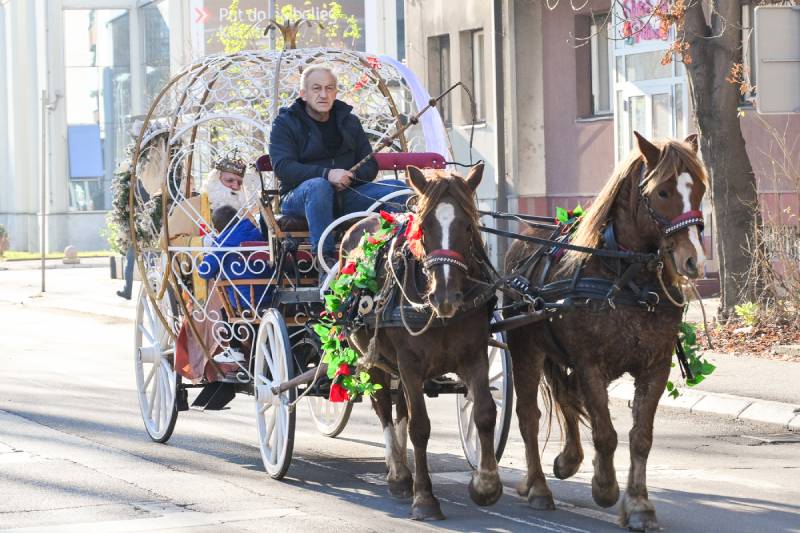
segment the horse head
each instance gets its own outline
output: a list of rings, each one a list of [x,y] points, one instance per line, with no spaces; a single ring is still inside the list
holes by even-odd
[[[671,140],[656,145],[635,132],[642,164],[639,171],[637,189],[639,209],[636,216],[637,222],[657,245],[666,260],[665,265],[669,274],[695,279],[702,273],[705,257],[700,236],[703,226],[701,205],[708,181],[705,169],[697,154],[697,135],[691,135],[682,142]]]
[[[427,298],[439,317],[448,318],[453,317],[463,301],[464,288],[475,246],[481,242],[478,232],[479,219],[473,195],[481,180],[484,167],[480,164],[472,168],[466,179],[452,173],[440,172],[429,178],[418,167],[408,166],[407,171],[411,184],[419,196],[416,223],[422,231],[423,263],[428,274],[429,284]]]
[[[708,181],[705,169],[697,154],[697,135],[691,135],[683,141],[671,140],[655,143],[634,132],[639,146],[617,168],[584,216],[572,239],[573,244],[590,247],[600,247],[604,231],[612,223],[617,243],[623,248],[639,252],[659,253],[665,265],[666,277],[673,282],[679,277],[697,278],[701,274],[705,258],[699,233],[703,227],[701,205]],[[571,270],[587,258],[581,252],[569,252],[561,268]]]

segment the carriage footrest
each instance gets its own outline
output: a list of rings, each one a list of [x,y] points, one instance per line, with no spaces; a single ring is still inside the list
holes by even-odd
[[[204,386],[203,389],[192,404],[192,407],[197,407],[206,410],[221,410],[235,397],[236,389],[236,384],[224,382],[213,382]]]

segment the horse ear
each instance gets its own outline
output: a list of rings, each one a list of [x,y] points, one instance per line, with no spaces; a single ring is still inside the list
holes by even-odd
[[[644,157],[648,167],[655,167],[660,157],[660,150],[637,131],[633,131],[636,138],[639,150]]]
[[[411,165],[406,167],[406,173],[409,178],[412,185],[417,192],[423,193],[427,187],[428,181],[422,170],[415,166]]]
[[[698,152],[698,134],[694,133],[688,135],[684,140],[685,143],[689,144],[692,148],[695,154]]]
[[[466,179],[467,184],[473,192],[477,189],[481,181],[483,175],[484,167],[484,163],[480,163],[471,168],[469,174]]]

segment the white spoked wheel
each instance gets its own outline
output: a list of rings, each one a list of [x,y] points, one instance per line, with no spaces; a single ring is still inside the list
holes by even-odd
[[[286,473],[290,465],[293,448],[295,424],[295,413],[288,405],[296,399],[296,389],[292,388],[279,394],[273,394],[272,389],[293,377],[293,364],[289,338],[283,317],[277,309],[271,308],[264,313],[258,333],[254,372],[254,389],[256,416],[260,452],[265,470],[273,479],[281,479]]]
[[[135,328],[135,371],[140,409],[146,430],[151,439],[160,443],[166,442],[172,434],[177,418],[177,390],[178,378],[173,365],[175,349],[175,341],[173,335],[177,335],[177,320],[169,300],[169,293],[165,293],[158,306],[163,316],[173,329],[171,334],[164,325],[146,291],[143,287],[138,296]]]
[[[511,371],[511,358],[508,350],[493,346],[488,346],[489,374],[489,384],[491,393],[497,409],[497,414],[494,435],[494,447],[497,460],[501,459],[507,440],[511,422],[513,402],[513,391]],[[474,403],[463,394],[456,395],[457,402],[458,428],[466,460],[473,469],[478,467],[480,459],[480,447],[477,429],[473,420]],[[501,332],[492,334],[494,339],[505,346],[505,335]],[[493,321],[500,318],[495,316]]]
[[[323,397],[315,397],[307,396],[307,402],[311,416],[316,428],[322,435],[333,438],[339,435],[345,428],[350,416],[353,406],[353,402],[331,402],[327,399]]]

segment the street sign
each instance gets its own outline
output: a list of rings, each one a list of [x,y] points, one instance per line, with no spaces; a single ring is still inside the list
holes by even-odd
[[[772,114],[800,113],[800,6],[763,6],[755,8],[755,62],[757,86],[757,109],[760,114]]]

